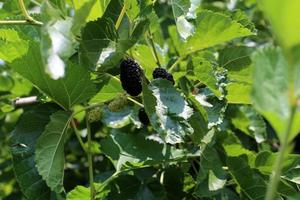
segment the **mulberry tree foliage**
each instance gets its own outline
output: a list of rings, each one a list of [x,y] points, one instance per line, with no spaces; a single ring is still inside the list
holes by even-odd
[[[42,0],[26,1],[1,1],[0,17],[0,199],[57,200],[124,200],[135,199],[152,200],[243,199],[248,200],[299,199],[300,173],[299,169],[300,163],[300,84],[299,45],[300,37],[299,18],[300,4],[294,0],[281,1],[277,0],[246,1],[204,0]]]

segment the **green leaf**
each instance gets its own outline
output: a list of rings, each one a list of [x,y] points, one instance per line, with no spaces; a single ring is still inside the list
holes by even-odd
[[[105,11],[107,6],[110,2],[110,0],[96,0],[96,1],[93,5],[93,6],[87,14],[88,14],[88,18],[87,16],[86,21],[92,21],[97,19],[103,15]],[[76,0],[72,2],[74,2],[75,9],[76,11],[74,12],[82,12],[78,10],[84,10],[84,8],[83,7],[88,5],[91,1],[89,0]]]
[[[126,51],[132,47],[141,37],[147,29],[150,23],[148,19],[148,13],[140,13],[138,17],[134,21],[131,25],[128,21],[128,19],[125,15],[118,30],[115,29],[115,24],[120,13],[122,8],[122,6],[119,1],[111,1],[103,17],[93,22],[88,23],[83,31],[82,38],[80,45],[80,54],[82,62],[86,65],[92,69],[96,67],[97,70],[104,72],[110,69],[116,68],[123,57]],[[150,4],[149,6],[151,9],[152,7]]]
[[[63,190],[64,163],[64,145],[67,134],[68,127],[71,119],[71,113],[66,111],[58,111],[50,116],[50,121],[47,125],[43,133],[37,141],[35,155],[36,166],[37,166],[39,173],[43,178],[51,189],[57,192],[62,192]]]
[[[103,111],[103,115],[101,119],[102,122],[109,127],[114,128],[121,128],[131,123],[132,122],[139,128],[141,127],[141,123],[138,121],[136,121],[134,116],[137,116],[138,110],[130,106],[126,106],[126,107],[119,111],[115,112],[111,111],[106,107],[104,107]]]
[[[226,180],[226,174],[224,170],[222,168],[223,164],[218,154],[214,149],[210,147],[206,147],[202,154],[201,153],[200,168],[197,178],[197,184],[195,188],[195,192],[197,196],[202,197],[209,197],[215,195],[220,192],[223,187],[225,186]]]
[[[267,186],[265,181],[261,175],[257,171],[252,169],[249,167],[247,157],[244,155],[237,157],[227,157],[227,163],[229,170],[229,171],[237,184],[238,184],[240,188],[242,193],[248,198],[247,199],[263,200],[265,196]]]
[[[86,23],[87,22],[90,15],[92,9],[95,7],[97,0],[90,0],[84,3],[83,3],[81,7],[75,11],[75,14],[73,18],[73,24],[71,30],[73,34],[75,36],[79,34],[81,29]]]
[[[210,47],[227,42],[233,39],[248,36],[254,34],[250,30],[246,28],[238,22],[223,14],[210,11],[201,11],[197,16],[195,20],[195,24],[196,30],[193,36],[189,37],[184,45],[184,49],[186,50],[186,54]]]
[[[138,62],[143,69],[147,77],[151,77],[152,79],[152,73],[155,68],[158,67],[155,59],[154,58],[150,47],[146,45],[140,44],[136,44],[132,49],[133,58],[138,61]],[[158,53],[158,57],[160,61],[164,61],[163,60],[162,56]]]
[[[80,43],[80,48],[79,55],[82,62],[86,64],[90,68],[94,68],[99,61],[104,62],[110,54],[116,50],[116,45],[118,36],[113,22],[109,19],[101,18],[96,21],[92,21],[86,24],[86,25],[82,32],[82,39]]]
[[[166,80],[162,80],[156,79],[151,82],[148,86],[143,83],[143,102],[148,116],[153,127],[159,134],[162,139],[167,143],[174,144],[183,142],[183,139],[186,135],[194,133],[192,128],[187,121],[192,114],[193,114],[193,110],[190,108],[185,100],[181,95],[174,87],[170,81]]]
[[[77,186],[76,188],[71,191],[67,194],[67,200],[90,200],[90,188],[89,188],[82,186]],[[94,183],[94,187],[96,192],[95,199],[97,200],[101,200],[107,196],[107,195],[110,191],[109,187],[105,184]]]
[[[87,188],[83,186],[77,186],[76,188],[69,192],[67,196],[67,200],[90,200],[90,188]]]
[[[119,177],[114,180],[113,181],[111,185],[111,191],[108,196],[107,199],[121,200],[122,199],[132,199],[136,200],[140,199],[155,200],[162,200],[166,199],[166,195],[164,189],[159,183],[149,180],[147,180],[143,181],[138,179],[138,177],[131,175],[124,175]]]
[[[100,89],[97,94],[93,97],[91,99],[89,102],[91,104],[95,103],[104,102],[111,99],[115,98],[116,96],[124,91],[120,83],[120,81],[110,75],[105,74],[101,76],[100,76],[99,80],[101,81],[100,84]]]
[[[300,44],[300,25],[297,21],[300,17],[299,9],[300,7],[300,2],[293,0],[282,1],[278,0],[264,0],[259,2],[259,4],[269,19],[276,34],[278,38],[282,45],[286,48],[291,48]]]
[[[283,164],[282,174],[281,175],[281,179],[284,179],[292,182],[298,184],[300,184],[300,167],[299,169],[300,161],[300,155],[293,154],[289,154],[285,160]],[[261,151],[257,156],[255,162],[255,167],[260,170],[260,172],[270,175],[272,172],[275,161],[276,161],[277,153],[272,153],[268,151]]]
[[[12,158],[16,179],[25,197],[31,200],[35,200],[50,199],[51,191],[43,180],[39,174],[35,165],[34,156],[36,141],[43,131],[44,131],[45,127],[50,120],[50,115],[57,110],[57,106],[50,104],[45,104],[34,107],[27,111],[22,115],[12,133],[11,141],[10,142],[11,146]]]
[[[226,109],[228,104],[227,103],[225,99],[220,100],[220,99],[215,96],[209,89],[205,88],[205,89],[199,91],[199,93],[194,95],[190,95],[189,99],[190,99],[195,106],[196,108],[202,115],[207,122],[207,125],[209,129],[215,126],[218,126],[223,123],[223,121],[225,114]]]
[[[188,11],[195,11],[196,9],[200,4],[200,2],[199,1],[195,1],[183,0],[185,1],[179,0],[172,0],[171,3],[173,11],[173,14],[176,22],[177,30],[181,38],[185,39],[184,40],[191,36],[194,32],[195,27],[194,26],[191,22],[188,21],[189,18],[194,18],[195,12],[191,13]],[[193,9],[188,9],[191,8]]]
[[[0,29],[0,59],[1,59],[7,62],[11,62],[16,59],[26,54],[28,50],[28,41],[21,39],[17,31],[16,31],[12,29]]]
[[[272,126],[276,131],[280,141],[283,141],[284,139],[291,114],[290,98],[293,94],[289,93],[293,91],[289,86],[289,79],[288,70],[289,68],[281,50],[278,48],[268,47],[258,51],[253,55],[254,69],[254,78],[252,99],[257,110],[269,121]],[[292,140],[298,133],[300,129],[300,112],[299,107],[296,111],[295,116],[292,123],[291,132],[289,136],[289,140]]]
[[[218,81],[216,76],[215,74],[215,70],[212,65],[210,61],[201,56],[197,57],[193,57],[192,60],[194,67],[194,71],[195,75],[200,82],[204,84],[212,91],[213,91],[216,96],[219,97],[223,94],[221,92],[219,89]]]
[[[69,62],[66,71],[66,77],[56,80],[51,79],[45,71],[38,45],[35,43],[31,43],[29,50],[27,54],[21,58],[14,61],[11,65],[14,70],[27,79],[39,89],[55,101],[55,102],[67,110],[76,104],[84,102],[91,97],[96,93],[94,85],[90,79],[90,75],[88,71],[82,67]]]
[[[251,60],[250,56],[253,51],[253,48],[246,47],[242,46],[235,46],[231,47],[228,47],[220,51],[219,58],[218,62],[220,66],[228,70],[228,76],[229,82],[227,86],[227,95],[226,97],[229,103],[240,104],[250,104],[251,102],[250,96],[251,92],[253,79],[252,72]]]
[[[242,131],[249,136],[255,139],[257,143],[261,143],[265,141],[267,137],[266,131],[266,127],[265,123],[263,119],[252,107],[248,106],[240,106],[235,109],[236,110],[231,110],[231,117],[232,115],[231,121],[234,126],[238,129]]]
[[[127,134],[116,130],[112,130],[110,135],[104,139],[100,141],[101,147],[101,151],[107,156],[108,156],[114,165],[117,171],[124,169],[132,169],[141,168],[158,164],[175,161],[183,160],[189,157],[199,156],[198,152],[189,152],[185,150],[180,150],[173,147],[167,144],[161,144],[152,140],[149,140],[144,137],[142,133],[136,134]]]
[[[0,73],[0,92],[7,91],[11,91],[11,90],[14,86],[14,81],[11,76],[7,75],[9,74],[2,73],[1,75]]]

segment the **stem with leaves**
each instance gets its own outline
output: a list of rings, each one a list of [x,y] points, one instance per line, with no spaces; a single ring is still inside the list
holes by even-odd
[[[277,188],[280,180],[281,172],[286,155],[287,151],[288,151],[289,137],[292,130],[293,123],[297,108],[297,106],[298,105],[294,104],[291,109],[291,112],[287,128],[285,134],[284,132],[284,137],[280,147],[279,153],[276,159],[275,165],[274,165],[268,186],[266,195],[265,200],[273,200],[276,195],[277,191]]]
[[[87,150],[88,162],[89,174],[90,192],[90,199],[93,200],[95,199],[95,190],[94,186],[93,169],[93,161],[91,149],[92,146],[91,131],[90,123],[88,118],[89,112],[89,110],[87,110],[86,113],[86,124],[87,132],[88,146]]]

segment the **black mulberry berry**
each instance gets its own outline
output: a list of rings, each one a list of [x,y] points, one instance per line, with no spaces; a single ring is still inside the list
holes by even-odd
[[[157,68],[153,71],[153,75],[152,73],[154,79],[160,78],[165,79],[166,79],[172,82],[173,86],[175,83],[174,79],[172,75],[173,74],[168,73],[165,69],[161,68]]]
[[[139,119],[142,123],[142,124],[147,125],[150,123],[149,119],[144,109],[145,108],[140,108],[138,115]]]
[[[142,91],[142,79],[141,77],[143,72],[139,65],[132,59],[128,58],[128,59],[122,61],[120,65],[120,78],[122,85],[123,89],[129,94],[132,96],[136,96],[140,94]]]

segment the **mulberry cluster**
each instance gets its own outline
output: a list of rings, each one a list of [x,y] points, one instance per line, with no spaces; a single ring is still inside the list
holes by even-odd
[[[122,85],[123,89],[130,95],[132,96],[136,96],[140,94],[142,91],[142,70],[140,67],[133,59],[129,58],[127,59],[122,61],[120,65],[120,78]]]
[[[153,75],[152,73],[154,79],[160,78],[165,79],[166,79],[172,82],[173,86],[175,83],[174,79],[172,75],[173,74],[168,73],[165,69],[161,68],[157,67],[159,68],[157,68],[153,71]]]
[[[142,124],[147,125],[150,123],[149,119],[144,109],[145,108],[140,108],[138,115],[139,119],[142,123]]]

